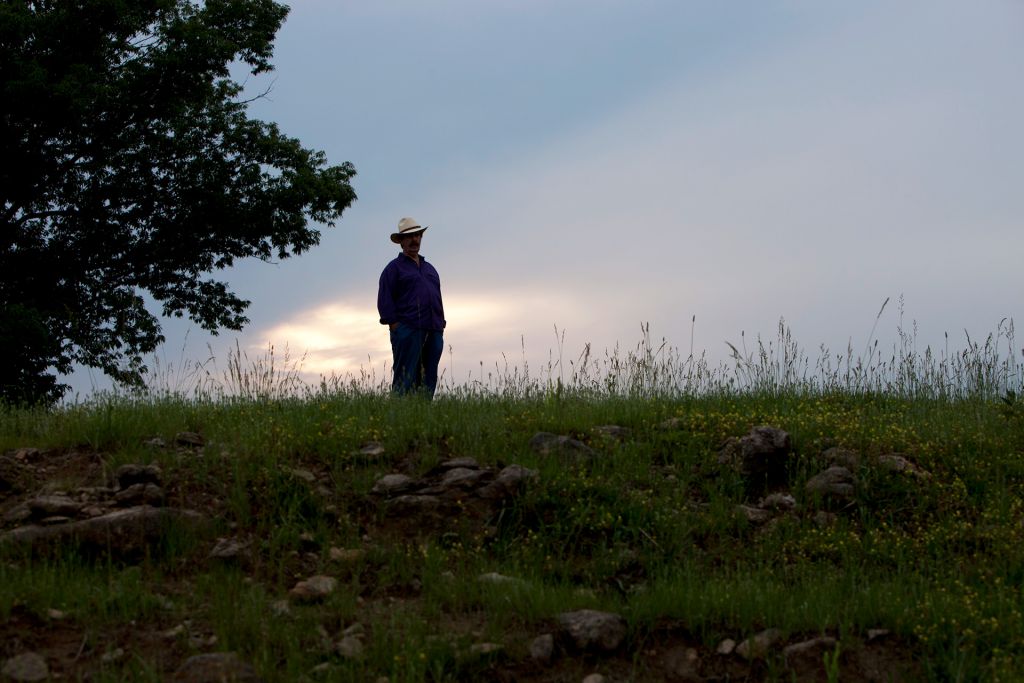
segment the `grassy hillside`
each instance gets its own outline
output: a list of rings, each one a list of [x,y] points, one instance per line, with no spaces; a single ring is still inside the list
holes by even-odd
[[[297,392],[287,375],[236,365],[234,392],[103,397],[55,410],[4,409],[0,415],[0,515],[0,665],[35,652],[56,679],[102,681],[213,680],[210,667],[234,670],[240,680],[297,681],[580,680],[595,672],[610,680],[1024,680],[1024,402],[1018,399],[1020,369],[1005,363],[986,377],[977,355],[971,391],[938,391],[936,381],[872,386],[809,386],[783,364],[747,359],[746,373],[706,383],[703,391],[664,391],[685,376],[687,366],[641,346],[628,362],[588,375],[575,363],[564,385],[552,367],[539,382],[516,370],[491,386],[448,391],[432,403],[334,383]],[[201,518],[167,514],[146,529],[89,538],[83,533],[24,543],[13,529],[60,529],[138,509],[195,510]],[[769,468],[744,459],[759,425],[779,429]],[[589,638],[571,623],[581,608],[608,613],[609,631]],[[189,659],[203,653],[229,653],[234,659]]]

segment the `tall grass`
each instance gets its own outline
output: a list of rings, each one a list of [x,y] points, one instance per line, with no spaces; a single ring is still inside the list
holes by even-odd
[[[555,328],[557,347],[539,369],[532,369],[524,351],[517,365],[504,356],[488,370],[482,363],[463,378],[442,374],[438,393],[454,397],[492,397],[514,400],[554,395],[587,398],[665,398],[782,394],[809,397],[837,394],[858,395],[881,394],[908,399],[957,400],[1010,398],[1024,393],[1024,349],[1018,355],[1012,319],[1003,319],[984,340],[972,339],[965,331],[966,343],[961,349],[950,349],[948,332],[943,349],[920,348],[916,322],[905,328],[901,309],[896,341],[889,350],[881,348],[872,331],[864,351],[858,354],[851,342],[843,352],[834,352],[822,344],[813,354],[796,341],[784,319],[780,319],[775,339],[755,338],[750,344],[743,333],[738,344],[727,342],[728,360],[713,362],[707,350],[683,352],[665,339],[653,340],[649,324],[640,324],[640,340],[631,347],[616,346],[599,353],[587,342],[575,357],[565,357],[564,333]],[[261,355],[251,356],[236,342],[221,370],[212,351],[206,360],[191,363],[183,358],[178,367],[156,363],[148,385],[132,395],[137,398],[173,398],[220,402],[226,400],[261,401],[292,399],[314,400],[339,395],[385,394],[391,386],[387,364],[380,373],[361,367],[358,373],[321,375],[316,382],[306,381],[302,368],[306,355],[294,359],[286,346],[282,354],[272,345]]]

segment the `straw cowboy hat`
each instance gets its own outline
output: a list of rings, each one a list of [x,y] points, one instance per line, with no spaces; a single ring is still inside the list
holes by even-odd
[[[410,217],[403,217],[398,224],[398,232],[392,233],[390,237],[391,241],[395,243],[399,243],[402,237],[410,235],[417,234],[424,232],[429,226],[421,226],[418,221]]]

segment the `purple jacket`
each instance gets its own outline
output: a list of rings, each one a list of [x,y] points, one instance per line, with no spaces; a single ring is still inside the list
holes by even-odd
[[[440,285],[440,279],[436,269],[421,256],[419,266],[410,258],[400,253],[399,256],[387,264],[380,277],[378,296],[378,308],[381,325],[397,322],[422,330],[443,330],[446,324],[444,316]]]

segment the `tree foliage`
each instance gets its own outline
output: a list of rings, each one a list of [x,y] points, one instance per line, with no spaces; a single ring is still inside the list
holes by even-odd
[[[253,74],[269,71],[274,38],[289,10],[273,0],[13,0],[0,4],[0,156],[0,354],[0,398],[19,401],[54,400],[64,392],[54,373],[67,373],[75,362],[100,369],[122,383],[139,383],[145,369],[143,358],[163,340],[158,317],[146,309],[144,294],[161,304],[163,316],[187,316],[207,330],[242,328],[248,303],[212,275],[242,258],[283,259],[317,245],[321,234],[315,224],[332,225],[356,198],[349,182],[356,172],[350,163],[328,166],[324,153],[306,148],[270,123],[249,119],[241,87],[228,70],[242,64]]]

